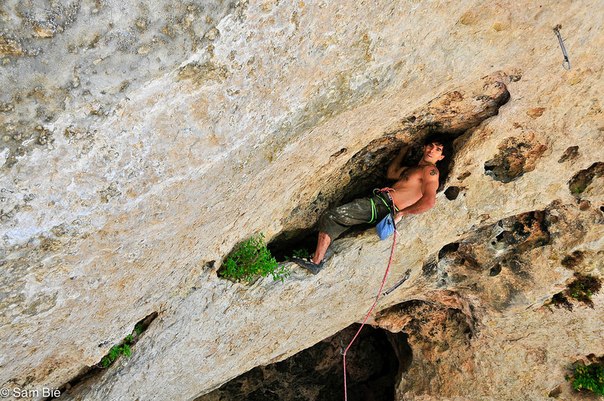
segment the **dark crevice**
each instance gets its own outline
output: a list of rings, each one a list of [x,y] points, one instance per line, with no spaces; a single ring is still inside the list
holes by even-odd
[[[289,232],[283,232],[273,239],[267,246],[268,249],[278,262],[282,262],[286,261],[297,253],[306,253],[309,255],[313,254],[317,241],[317,235],[314,227],[306,230],[297,230]]]
[[[404,374],[410,368],[413,361],[413,352],[410,344],[409,343],[409,335],[403,332],[399,333],[393,333],[387,332],[389,340],[397,356],[399,364],[399,374]]]
[[[495,266],[490,269],[489,274],[491,276],[497,276],[501,271],[501,264],[497,263]]]
[[[438,260],[442,259],[448,254],[458,251],[460,244],[456,242],[457,243],[451,243],[444,246],[441,249],[438,253]]]
[[[595,178],[604,176],[604,162],[598,162],[593,164],[589,167],[576,173],[568,183],[570,192],[577,197],[580,197],[587,188],[592,182]]]
[[[282,361],[264,366],[259,366],[224,384],[214,391],[196,398],[196,401],[214,400],[219,399],[257,401],[340,401],[343,397],[343,372],[341,348],[349,343],[359,328],[359,324],[353,324],[332,336]],[[348,399],[352,401],[371,400],[393,400],[397,374],[400,370],[397,355],[403,355],[408,361],[410,348],[403,334],[394,334],[366,325],[347,354],[347,377]]]
[[[93,377],[100,375],[108,367],[103,367],[103,360],[108,357],[106,355],[95,365],[82,368],[76,376],[67,383],[59,387],[60,394],[63,395],[71,390],[70,389],[84,382]],[[158,312],[153,312],[142,319],[134,325],[134,329],[130,335],[132,339],[127,345],[130,346],[136,344],[140,339],[149,326],[158,315]],[[58,397],[49,397],[44,400],[47,401],[55,399]],[[103,346],[102,342],[99,347]]]

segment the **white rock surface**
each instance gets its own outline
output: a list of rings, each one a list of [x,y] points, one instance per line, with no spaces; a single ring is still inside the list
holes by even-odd
[[[160,314],[136,346],[132,358],[120,362],[63,398],[85,400],[191,400],[253,367],[286,358],[362,318],[372,301],[386,262],[390,243],[378,241],[373,232],[335,242],[336,254],[322,273],[313,277],[296,268],[284,284],[263,278],[250,287],[216,278],[220,261],[239,241],[261,231],[270,239],[283,231],[302,227],[291,216],[296,206],[309,206],[352,156],[389,132],[409,142],[422,134],[405,130],[404,119],[426,110],[429,101],[456,89],[462,94],[479,93],[487,74],[506,84],[512,98],[495,116],[474,129],[458,152],[448,184],[461,185],[457,176],[467,171],[462,197],[450,202],[440,193],[434,210],[405,220],[390,281],[394,282],[409,267],[412,279],[380,304],[380,309],[421,296],[435,284],[422,278],[422,264],[442,247],[506,217],[547,207],[554,201],[576,204],[567,183],[577,172],[603,160],[602,76],[604,37],[598,15],[604,5],[601,0],[523,4],[512,2],[282,2],[278,1],[177,5],[167,2],[72,1],[69,6],[33,6],[28,15],[15,0],[1,6],[0,54],[3,58],[0,126],[8,154],[0,176],[2,256],[0,383],[5,387],[34,388],[62,386],[86,366],[93,366],[143,318],[154,311]],[[569,274],[557,273],[500,317],[484,314],[485,333],[535,330],[535,348],[556,344],[538,324],[552,325],[551,333],[567,326],[574,341],[559,345],[577,348],[581,354],[602,352],[593,328],[603,326],[601,294],[595,308],[575,316],[589,316],[589,325],[570,314],[547,318],[534,310],[562,287]],[[484,166],[512,136],[546,147],[531,159],[533,170],[506,184],[485,175]],[[486,379],[499,365],[488,357],[479,371],[490,397],[523,397],[527,386]],[[584,192],[592,213],[600,213],[604,201],[600,176]],[[560,22],[572,65],[570,72],[561,68],[562,55],[552,28]],[[590,228],[592,241],[575,244],[601,252],[602,218]],[[452,114],[471,113],[481,100],[464,97]],[[568,163],[557,162],[568,146],[579,146],[579,156]],[[576,355],[566,348],[549,363],[569,364]],[[32,21],[46,18],[58,28],[41,30]],[[476,347],[484,354],[494,344],[485,336]],[[329,157],[346,148],[340,158]]]

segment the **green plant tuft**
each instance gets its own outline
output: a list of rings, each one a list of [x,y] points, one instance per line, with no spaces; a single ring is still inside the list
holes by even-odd
[[[126,344],[123,344],[122,347],[122,354],[128,357],[130,357],[132,353],[130,345]]]
[[[220,276],[235,281],[243,281],[252,282],[258,275],[265,277],[271,274],[274,280],[279,280],[283,281],[289,275],[289,271],[283,265],[279,265],[268,249],[264,240],[263,233],[248,239],[239,244],[231,253],[227,258],[219,272]]]
[[[593,303],[591,299],[594,294],[598,292],[601,288],[601,281],[597,277],[575,273],[575,280],[568,285],[567,292],[570,297],[586,304],[589,306],[593,307]]]
[[[104,368],[110,367],[109,366],[122,355],[129,357],[131,356],[131,349],[130,345],[124,343],[119,345],[114,345],[110,350],[108,354],[101,359],[101,366]]]
[[[587,390],[600,395],[604,395],[604,365],[595,363],[589,365],[579,364],[574,368],[572,380],[572,388],[577,391]]]
[[[136,324],[134,328],[134,332],[135,332],[137,336],[139,336],[143,333],[144,329],[143,324],[140,322]]]
[[[579,195],[583,193],[587,187],[588,186],[583,183],[579,183],[581,184],[572,185],[570,186],[570,190],[573,195]]]
[[[132,346],[139,340],[141,335],[148,327],[153,320],[157,317],[157,313],[155,312],[146,317],[135,325],[134,330],[129,334],[118,344],[111,347],[108,353],[102,358],[100,362],[95,365],[96,368],[107,368],[115,362],[122,355],[129,357],[132,355]]]
[[[107,368],[112,364],[122,355],[129,357],[132,355],[132,351],[131,346],[136,342],[133,334],[129,334],[123,339],[121,343],[112,347],[107,355],[102,358],[100,364],[103,368]],[[144,330],[141,324],[137,329],[138,323],[133,331],[138,337]]]

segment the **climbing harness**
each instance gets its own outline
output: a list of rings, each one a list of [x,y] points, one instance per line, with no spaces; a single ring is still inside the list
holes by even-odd
[[[563,66],[566,70],[570,70],[571,67],[568,55],[566,50],[564,44],[562,37],[560,33],[560,30],[562,26],[558,23],[553,29],[558,39],[563,55],[564,59]]]
[[[391,197],[390,192],[394,192],[395,190],[388,187],[380,189],[374,189],[373,192],[387,208],[391,215],[398,211]],[[377,218],[377,207],[375,202],[373,198],[370,199],[371,207],[371,211],[372,215],[370,221],[367,223],[374,223]]]
[[[374,189],[373,192],[374,195],[377,195],[380,200],[387,208],[390,213],[393,214],[398,211],[398,208],[395,206],[390,194],[390,192],[394,192],[395,190],[388,187],[380,189]],[[374,200],[370,198],[372,213],[372,217],[368,223],[374,223],[377,217],[377,207]]]
[[[346,355],[353,343],[360,333],[367,320],[371,314],[377,303],[381,294],[391,266],[393,259],[396,242],[397,234],[398,232],[395,226],[394,231],[393,241],[388,264],[382,280],[381,285],[378,291],[374,302],[364,319],[361,325],[357,331],[355,335],[346,348],[341,354],[343,355],[344,388],[345,401],[347,401],[347,392],[346,369]],[[393,212],[391,209],[391,215]]]
[[[394,192],[394,189],[386,187],[381,189],[375,189],[374,194],[385,204],[389,211],[389,214],[382,219],[376,226],[376,231],[381,240],[384,240],[394,233],[395,229],[395,213],[398,211],[390,194],[390,192]],[[374,219],[373,209],[374,203],[372,198],[372,223]]]

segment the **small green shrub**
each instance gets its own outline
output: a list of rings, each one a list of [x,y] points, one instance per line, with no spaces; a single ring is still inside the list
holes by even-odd
[[[594,294],[598,292],[601,288],[601,281],[597,277],[575,273],[575,280],[568,285],[567,293],[570,297],[586,304],[591,307],[593,307],[593,303],[591,299]]]
[[[132,353],[131,346],[134,342],[134,337],[130,334],[124,338],[121,344],[113,346],[110,350],[108,354],[102,358],[100,363],[103,368],[107,368],[117,360],[121,355],[125,355],[126,357],[130,357]]]
[[[95,366],[96,369],[103,368],[107,368],[115,362],[122,355],[129,357],[132,355],[132,347],[140,338],[142,334],[149,326],[154,319],[158,316],[158,312],[153,312],[135,325],[134,330],[129,334],[118,344],[113,346],[109,351]]]
[[[142,323],[140,322],[136,324],[134,328],[134,332],[135,332],[137,336],[140,336],[143,332],[145,329]]]
[[[585,275],[578,273],[574,274],[575,279],[570,283],[564,291],[554,295],[550,303],[558,307],[564,307],[570,311],[573,309],[573,304],[569,301],[575,300],[593,308],[592,296],[600,291],[602,284],[601,280],[595,276]]]
[[[575,366],[572,379],[572,388],[577,391],[587,390],[600,395],[604,395],[604,365],[595,363],[589,365],[579,364]]]
[[[283,281],[285,277],[289,276],[289,272],[283,265],[279,265],[275,259],[267,248],[263,235],[259,234],[250,238],[239,244],[227,258],[220,272],[220,276],[235,281],[239,281],[244,280],[251,283],[258,275],[265,277],[271,274],[274,280],[279,280]]]

